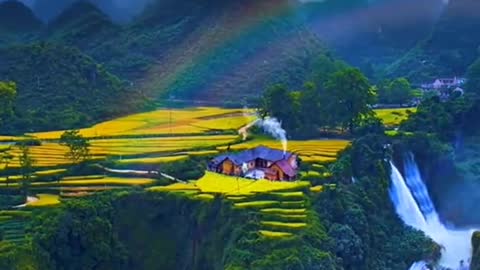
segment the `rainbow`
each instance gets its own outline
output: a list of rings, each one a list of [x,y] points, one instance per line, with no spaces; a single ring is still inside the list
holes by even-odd
[[[372,6],[358,6],[351,8],[341,7],[334,11],[327,10],[317,17],[306,18],[301,15],[301,3],[284,0],[273,0],[269,1],[245,1],[217,16],[211,16],[205,20],[182,40],[179,44],[165,53],[166,57],[148,71],[144,77],[142,87],[151,91],[165,98],[168,93],[179,99],[186,98],[205,99],[220,101],[224,100],[223,93],[206,91],[202,91],[209,88],[236,87],[228,84],[233,77],[242,80],[242,76],[248,75],[250,80],[261,81],[270,78],[272,74],[261,73],[261,67],[266,64],[273,65],[280,73],[289,62],[280,60],[281,55],[299,52],[305,54],[305,59],[316,52],[307,49],[304,43],[298,41],[297,30],[308,24],[313,43],[325,38],[332,39],[342,38],[353,32],[352,27],[370,27],[370,23],[375,22],[375,18],[388,11],[398,9],[403,14],[408,14],[408,5],[403,5],[404,1],[395,0]],[[314,34],[321,35],[320,39],[315,39]],[[209,92],[209,96],[204,96],[204,92]]]

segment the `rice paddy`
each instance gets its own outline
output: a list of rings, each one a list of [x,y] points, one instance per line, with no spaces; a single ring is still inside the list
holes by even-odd
[[[27,206],[32,207],[39,207],[50,206],[58,204],[60,204],[60,198],[58,195],[46,194],[37,194],[38,200],[27,203]]]
[[[177,109],[164,109],[127,116],[98,124],[91,127],[82,129],[80,132],[83,136],[91,138],[106,137],[133,136],[158,135],[193,134],[198,134],[206,132],[210,130],[228,130],[237,129],[253,120],[254,116],[242,116],[252,111],[251,110],[235,109],[227,109],[212,107],[197,107],[199,108]],[[41,139],[58,139],[64,131],[53,131],[28,134]]]
[[[327,163],[335,161],[338,153],[347,147],[351,143],[346,140],[307,140],[305,141],[288,141],[288,151],[297,154],[305,162],[316,163],[314,162],[323,163]],[[282,144],[278,141],[271,139],[256,139],[254,140],[245,142],[230,146],[230,150],[243,150],[259,146],[261,145],[276,149],[282,150],[283,148]],[[226,150],[226,146],[218,147],[219,150]]]
[[[399,126],[402,121],[407,119],[409,115],[409,113],[412,113],[416,112],[416,108],[395,108],[393,109],[376,109],[375,112],[377,116],[381,119],[385,126],[390,127]]]
[[[255,118],[250,110],[199,107],[186,109],[160,110],[132,115],[108,121],[80,130],[83,136],[90,138],[90,149],[91,159],[101,161],[111,157],[115,165],[123,167],[133,165],[137,167],[154,165],[185,160],[194,156],[212,156],[226,150],[228,144],[231,150],[241,150],[261,145],[281,150],[283,145],[272,139],[257,139],[241,142],[236,130],[254,121]],[[30,151],[36,170],[31,185],[32,192],[38,190],[38,201],[29,203],[31,207],[53,205],[60,203],[60,198],[70,198],[88,195],[99,191],[136,186],[144,187],[153,192],[165,192],[182,193],[191,198],[208,202],[220,196],[230,201],[235,209],[261,212],[274,220],[266,220],[264,226],[274,227],[275,222],[293,221],[301,224],[306,218],[305,192],[310,192],[310,183],[306,181],[286,182],[273,182],[265,180],[254,180],[231,177],[207,171],[200,179],[186,183],[177,183],[166,186],[153,186],[157,180],[139,177],[120,177],[107,175],[66,176],[71,162],[66,157],[68,148],[59,144],[57,140],[64,131],[53,131],[28,134],[41,140],[41,146],[31,146]],[[303,161],[317,164],[328,163],[335,160],[339,152],[349,145],[350,141],[342,140],[288,141],[288,151],[298,154]],[[14,158],[9,165],[10,168],[19,168],[20,148],[12,145],[0,145],[0,150],[9,148]],[[267,237],[280,237],[292,234],[280,230],[281,225],[276,224],[278,228],[262,230],[261,234]],[[12,174],[9,178],[9,188],[19,188],[21,176]],[[21,137],[2,136],[0,141],[20,141]],[[6,177],[0,177],[0,188],[6,188]],[[254,197],[259,194],[269,194],[268,199]],[[312,176],[320,177],[324,173],[312,172]],[[44,190],[52,190],[52,194],[46,194]]]

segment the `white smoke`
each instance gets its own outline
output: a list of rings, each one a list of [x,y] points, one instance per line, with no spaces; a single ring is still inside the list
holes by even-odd
[[[287,142],[286,131],[282,128],[281,123],[276,118],[268,117],[263,118],[265,119],[260,119],[254,123],[256,125],[260,127],[264,130],[264,131],[272,136],[276,139],[281,141],[283,147],[283,151],[286,152],[287,150]]]

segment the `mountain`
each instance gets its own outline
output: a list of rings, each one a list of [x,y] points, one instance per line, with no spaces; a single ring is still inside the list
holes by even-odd
[[[48,24],[46,36],[47,36],[47,40],[65,44],[87,51],[98,47],[107,40],[114,39],[114,34],[119,31],[117,26],[112,23],[108,16],[101,11],[101,10],[91,3],[86,1],[80,1],[74,3],[59,15],[58,17]]]
[[[0,49],[0,81],[14,81],[17,85],[16,111],[15,116],[4,130],[12,133],[32,131],[65,129],[82,126],[137,110],[136,106],[140,98],[137,92],[127,88],[119,78],[111,74],[93,60],[76,49],[47,43],[21,45]]]
[[[349,63],[359,67],[372,78],[376,78],[381,71],[387,66],[416,46],[421,41],[429,36],[444,7],[443,0],[426,0],[422,1],[408,0],[359,1],[334,1],[314,2],[304,5],[308,24],[321,39],[325,40],[329,47]]]
[[[125,23],[130,21],[142,12],[147,5],[154,0],[137,0],[133,1],[129,0],[85,0],[93,4],[103,12],[109,16],[113,21]],[[49,0],[32,0],[32,9],[38,17],[47,22],[53,21],[69,7],[78,0],[57,0],[53,1]]]
[[[130,81],[154,98],[174,97],[178,99],[195,100],[203,100],[217,104],[232,101],[239,104],[242,98],[256,95],[270,84],[281,82],[293,87],[301,86],[310,72],[309,67],[314,57],[323,54],[326,50],[316,36],[307,29],[303,23],[303,17],[297,16],[296,9],[299,4],[293,4],[287,0],[273,0],[259,1],[247,0],[242,2],[213,0],[200,2],[192,0],[179,1],[166,0],[153,2],[145,12],[130,24],[121,26],[111,22],[108,17],[95,6],[87,2],[76,2],[49,24],[48,32],[43,39],[79,48],[85,53],[101,63],[114,74]]]
[[[22,33],[35,31],[42,27],[42,23],[33,13],[29,8],[20,2],[13,0],[10,0],[0,3],[0,32],[7,32]]]
[[[478,49],[480,45],[480,2],[473,0],[456,0],[449,3],[430,35],[404,56],[387,68],[386,75],[392,77],[401,75],[409,77],[412,80],[417,82],[425,80],[430,80],[436,77],[441,76],[453,77],[454,76],[463,76],[468,68],[478,56]]]

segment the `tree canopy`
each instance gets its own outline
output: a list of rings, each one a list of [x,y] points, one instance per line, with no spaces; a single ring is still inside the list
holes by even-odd
[[[63,133],[60,138],[60,145],[68,146],[69,150],[66,155],[67,158],[71,160],[73,164],[77,164],[82,162],[88,159],[89,155],[89,148],[90,144],[89,141],[80,134],[79,130],[70,130]]]
[[[17,92],[16,88],[16,84],[13,82],[1,82],[0,80],[0,128],[5,120],[13,115],[13,107]]]

